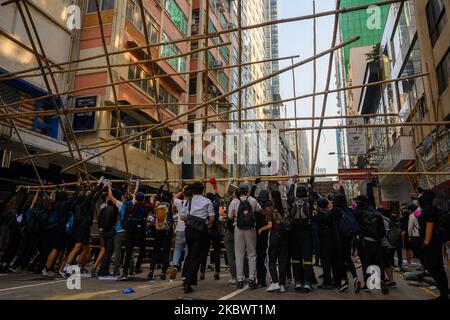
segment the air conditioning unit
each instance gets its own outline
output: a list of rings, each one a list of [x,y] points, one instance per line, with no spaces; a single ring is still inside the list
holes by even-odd
[[[218,68],[223,66],[223,62],[218,60],[214,60],[212,64],[212,65],[214,68]]]

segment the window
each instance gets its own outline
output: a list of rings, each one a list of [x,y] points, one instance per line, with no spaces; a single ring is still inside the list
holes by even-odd
[[[442,0],[430,0],[427,5],[426,10],[430,38],[433,46],[434,46],[438,39],[447,22],[446,12],[445,7]]]
[[[440,63],[437,69],[437,74],[439,85],[439,93],[441,94],[447,89],[449,80],[450,70],[450,51],[449,49],[444,57]]]
[[[114,9],[115,0],[98,0],[99,5],[102,11],[105,10],[109,10]],[[97,11],[96,0],[89,0],[87,9],[87,13],[93,13]]]
[[[120,113],[122,130],[119,136],[134,134],[139,133],[146,130],[146,128],[127,128],[131,126],[137,126],[145,124],[125,112],[121,111]],[[132,146],[139,149],[146,151],[148,144],[147,140],[148,136],[147,134],[143,134],[143,135],[133,138]],[[117,128],[117,119],[116,114],[114,111],[112,114],[110,128]],[[111,130],[110,133],[112,136],[116,136],[117,130]]]
[[[209,18],[208,25],[208,33],[213,34],[218,32],[216,28],[210,19]],[[215,38],[211,38],[212,42],[216,43],[222,42],[220,37],[213,37]]]
[[[229,80],[225,73],[223,71],[219,71],[218,76],[219,83],[220,83],[223,88],[227,91],[229,91]]]
[[[128,79],[131,80],[137,80],[133,83],[150,96],[154,98],[155,94],[154,95],[153,84],[153,79],[147,79],[151,76],[146,72],[139,66],[134,64],[133,65],[129,64]],[[134,63],[131,59],[129,63]]]
[[[142,16],[140,8],[133,0],[128,0],[126,12],[126,16],[131,23],[139,30],[144,34],[144,24],[142,20]],[[158,35],[159,29],[155,22],[155,21],[147,11],[145,11],[145,17],[146,27],[148,31],[149,39],[150,43],[158,43]]]
[[[178,5],[175,0],[166,0],[165,3],[165,9],[167,10],[168,14],[172,21],[177,27],[183,35],[187,35],[188,29],[188,20],[187,16],[183,13],[181,9]]]
[[[178,73],[186,72],[187,68],[186,56],[182,57],[175,58],[169,59],[167,59],[167,61]],[[180,49],[174,44],[169,44],[167,45],[161,46],[161,56],[164,57],[172,56],[181,54],[182,53]],[[163,34],[162,38],[162,42],[166,42],[170,40],[169,39],[167,35]]]
[[[197,91],[197,80],[196,78],[192,78],[191,80],[190,78],[189,85],[189,95],[196,95]]]
[[[168,104],[167,107],[170,111],[176,115],[178,114],[178,99],[176,98],[168,92],[165,88],[161,87],[160,88],[160,102],[163,104]]]
[[[229,64],[230,53],[229,49],[225,46],[223,46],[219,48],[219,51],[221,55],[227,64]]]

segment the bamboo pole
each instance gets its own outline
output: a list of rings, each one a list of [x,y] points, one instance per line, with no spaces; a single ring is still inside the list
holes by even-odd
[[[313,21],[313,54],[315,55],[317,52],[317,27],[316,18],[314,18]],[[318,61],[314,60],[313,65],[313,94],[315,94],[317,89],[317,62]],[[314,149],[314,136],[315,132],[313,129],[311,132],[311,147],[310,166],[310,170],[313,170],[312,165],[313,167]],[[314,118],[315,117],[316,103],[316,96],[313,96],[312,105],[312,117]],[[313,0],[313,14],[316,14],[316,2],[317,1]],[[312,127],[314,127],[315,126],[315,122],[313,118],[312,121]]]
[[[295,175],[299,178],[322,177],[360,177],[365,175],[368,178],[375,176],[414,176],[427,175],[450,176],[450,172],[377,172],[365,171],[363,169],[358,172],[342,173],[308,174]],[[257,177],[227,178],[216,178],[216,182],[243,181],[252,182],[259,178],[263,181],[287,181],[293,178],[295,176],[259,176]],[[204,181],[204,179],[169,179],[168,183],[176,183],[180,182],[189,183],[200,182],[205,183],[209,183],[209,180]],[[79,182],[67,182],[69,183],[59,184],[45,185],[44,189],[55,189],[55,188],[76,186]],[[140,181],[143,184],[154,184],[164,182],[160,179],[144,179]],[[127,182],[130,182],[130,180],[113,179],[109,180],[114,184],[119,184]],[[92,184],[97,182],[97,180],[92,180],[88,182]],[[26,186],[32,189],[38,187],[34,186]]]
[[[320,140],[322,131],[322,127],[324,122],[323,118],[325,115],[327,106],[328,98],[328,93],[325,93],[323,99],[321,115],[322,119],[320,121],[319,127],[316,140],[316,144],[314,148],[314,154],[313,161],[311,165],[311,174],[314,174],[317,159]],[[328,92],[330,87],[334,56],[334,51],[331,51],[329,57],[326,85],[325,91]],[[333,47],[336,46],[339,23],[339,14],[335,14],[334,27],[331,46]],[[336,0],[336,9],[337,11],[340,7],[341,0]]]
[[[299,150],[298,135],[296,132],[295,137],[295,144],[296,150],[295,154],[296,154],[297,174],[301,173],[300,172],[300,161],[299,157],[300,153]],[[295,73],[295,69],[292,69],[292,75],[293,89],[293,93],[295,97],[296,95],[296,84]],[[294,107],[295,123],[295,127],[298,127],[297,118],[297,100],[294,100]],[[292,58],[291,63],[292,66],[294,64],[294,60]],[[317,63],[315,59],[313,63]]]
[[[382,6],[407,1],[405,0],[388,0],[366,5],[364,5],[347,8],[341,8],[338,10],[334,10],[326,11],[310,15],[275,20],[253,25],[242,27],[241,30],[249,30],[251,29],[265,27],[276,24],[281,24],[318,18],[338,14],[347,13],[364,10],[372,6]],[[169,44],[174,44],[182,42],[202,40],[206,35],[198,35],[194,36],[181,38],[167,42],[151,44],[149,47],[157,47]],[[75,60],[50,65],[51,68],[69,64],[83,62],[97,59],[104,58],[103,54],[93,56]],[[208,38],[214,38],[226,34],[238,32],[238,28],[232,28],[230,29],[208,34]],[[20,71],[0,75],[0,78],[6,76],[10,76],[39,70],[40,69],[35,67]],[[110,54],[121,54],[144,49],[148,46],[140,46],[115,52]],[[4,6],[20,0],[13,0],[2,3],[1,5]]]
[[[28,0],[22,2],[23,5],[28,17],[31,26],[36,39],[35,43],[20,1],[16,3],[20,15],[26,32],[34,53],[36,59],[41,70],[47,91],[51,94],[52,92],[52,88],[46,75],[44,75],[45,71],[44,63],[47,68],[48,66],[48,60],[38,32],[32,16],[27,5]],[[79,161],[83,160],[76,138],[70,125],[70,121],[65,113],[64,117],[66,124],[59,118],[61,126],[66,137],[73,139],[78,155]],[[61,97],[55,77],[49,67],[50,75],[50,80],[52,81],[53,87],[56,90],[58,99],[62,110],[66,110],[65,104]],[[74,161],[77,161],[73,153],[71,144],[69,139],[67,139],[67,145],[71,156]],[[51,100],[55,111],[60,112],[54,96]],[[79,165],[76,165],[76,170],[79,181],[81,179]],[[82,164],[83,167],[87,173],[86,165]],[[37,42],[40,51],[40,56],[36,43]],[[39,59],[41,54],[45,59]],[[86,174],[86,181],[89,178]]]
[[[208,55],[209,51],[203,51],[203,61],[205,70],[202,74],[202,81],[203,86],[201,95],[197,95],[201,102],[208,100],[208,81],[209,83],[208,74],[209,63]],[[210,5],[209,1],[205,1],[205,13],[203,21],[203,34],[208,36],[209,30],[209,17]],[[204,124],[203,128],[203,132],[206,132],[208,129],[208,113],[209,105],[205,105],[204,112],[206,118]],[[207,166],[205,161],[201,161],[203,162],[203,177],[205,181],[207,177]],[[209,38],[205,37],[203,45],[204,47],[208,47],[208,39]],[[204,10],[201,7],[200,10]]]
[[[334,93],[362,88],[378,86],[387,83],[394,83],[414,79],[419,77],[423,77],[429,75],[426,73],[424,74],[420,74],[394,79],[385,80],[371,83],[329,90],[328,93]],[[296,100],[299,100],[326,94],[326,91],[321,91],[287,99],[269,102],[241,109],[241,111],[253,109],[274,104],[280,104]],[[54,110],[47,110],[45,111],[27,112],[15,113],[8,115],[0,115],[0,119],[6,119],[12,117],[20,118],[49,116],[57,114]],[[104,111],[111,111],[115,110],[115,107],[108,107],[97,107],[77,109],[74,108],[66,110],[66,113],[70,114],[74,113]],[[152,108],[158,106],[155,104],[137,104],[133,105],[119,105],[119,110],[128,110],[137,109],[144,110],[151,107]],[[239,111],[232,109],[234,110],[230,110],[210,116],[213,117],[218,116]],[[177,105],[182,105],[197,106],[197,103],[177,103]],[[176,105],[172,103],[165,103],[165,106]],[[224,105],[221,103],[216,103],[219,105]],[[88,132],[88,130],[83,132]]]
[[[114,79],[113,72],[106,42],[101,13],[99,0],[95,0],[97,18],[98,18],[102,45],[107,65],[107,70],[109,79],[111,83],[114,83]],[[118,96],[117,91],[115,85],[112,85],[111,88],[113,95],[115,111],[116,111],[116,120],[117,126],[120,130],[122,129],[121,116],[120,111],[118,108]],[[128,161],[125,148],[125,145],[122,145],[122,151],[126,175],[129,176],[129,170]],[[116,131],[116,138],[118,138],[120,131]]]
[[[237,0],[237,43],[238,65],[242,64],[242,0]],[[238,113],[238,128],[241,129],[242,127],[241,123],[242,117],[242,90],[238,90],[238,107],[237,105]],[[242,68],[238,66],[238,88],[242,88]],[[236,177],[239,178],[241,177],[241,166],[238,162],[236,165]],[[238,144],[237,151],[237,156],[239,160],[241,153],[246,151],[244,150],[240,150],[240,144]]]

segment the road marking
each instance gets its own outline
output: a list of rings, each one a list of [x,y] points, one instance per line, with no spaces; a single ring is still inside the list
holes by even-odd
[[[218,299],[219,300],[227,300],[234,297],[235,296],[245,291],[250,287],[247,286],[242,289],[239,289],[234,291],[227,295]]]
[[[427,288],[423,287],[419,287],[419,289],[430,295],[434,297],[438,297],[440,295]]]
[[[15,287],[0,289],[0,292],[4,292],[9,291],[23,289],[33,287],[35,287],[47,285],[59,283],[65,282],[68,280],[64,279],[66,280],[60,280],[51,282],[41,283],[29,285]]]
[[[118,293],[121,291],[119,290],[108,290],[104,291],[101,291],[84,293],[72,295],[59,295],[47,298],[44,300],[86,300],[94,297],[99,295],[112,294]]]

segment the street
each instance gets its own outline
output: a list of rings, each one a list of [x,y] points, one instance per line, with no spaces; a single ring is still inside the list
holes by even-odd
[[[16,274],[0,274],[0,300],[174,300],[178,299],[199,300],[299,300],[430,300],[438,295],[429,288],[429,284],[424,283],[420,285],[414,282],[403,280],[401,273],[395,272],[396,288],[392,288],[389,295],[384,295],[378,289],[368,293],[363,290],[358,294],[354,293],[352,288],[343,293],[339,293],[335,290],[315,290],[311,293],[295,292],[291,287],[284,293],[268,293],[265,288],[259,288],[255,290],[251,290],[246,287],[240,290],[228,284],[229,274],[224,270],[221,274],[221,280],[214,280],[212,272],[208,271],[205,280],[198,282],[198,286],[194,288],[194,293],[187,295],[182,292],[182,281],[180,277],[173,281],[166,280],[162,281],[157,277],[152,281],[147,281],[145,265],[143,273],[127,281],[101,280],[90,278],[81,278],[81,290],[67,290],[66,279],[58,278],[53,279],[30,273]],[[123,294],[122,291],[132,287],[136,292],[129,294]],[[315,268],[316,275],[320,274],[320,270]]]

